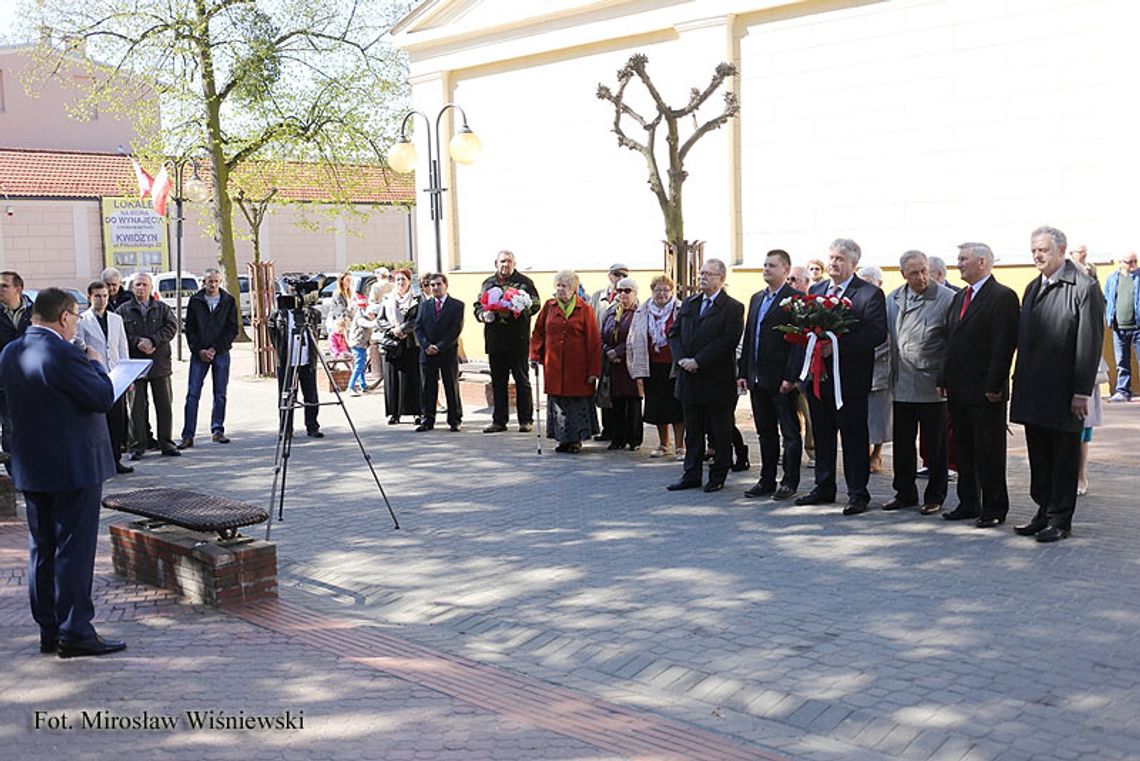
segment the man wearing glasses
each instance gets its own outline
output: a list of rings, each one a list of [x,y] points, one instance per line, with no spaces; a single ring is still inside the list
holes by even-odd
[[[1106,401],[1111,402],[1129,402],[1132,396],[1131,381],[1132,352],[1134,348],[1140,353],[1140,326],[1137,322],[1140,311],[1140,274],[1137,253],[1133,251],[1126,254],[1119,261],[1118,269],[1108,276],[1105,285],[1106,313],[1109,327],[1112,331],[1117,377],[1114,394]]]
[[[678,382],[686,426],[684,471],[680,480],[666,487],[671,491],[701,487],[706,435],[716,452],[703,491],[714,492],[723,489],[726,477],[732,463],[734,414],[738,396],[736,350],[744,328],[744,306],[724,292],[727,268],[720,259],[708,259],[697,276],[699,292],[683,303],[669,334],[670,349],[680,371]]]
[[[97,351],[89,347],[86,354],[72,344],[80,320],[74,297],[58,288],[40,290],[33,308],[33,322],[24,335],[10,342],[0,356],[0,379],[11,400],[13,438],[12,467],[15,486],[24,493],[30,537],[30,574],[28,582],[33,616],[40,628],[40,652],[65,658],[108,654],[125,648],[125,643],[101,638],[91,624],[94,612],[91,592],[98,531],[102,483],[115,472],[105,415],[113,406],[114,392]]]
[[[462,409],[458,386],[458,341],[462,330],[464,305],[461,301],[447,296],[448,282],[445,274],[435,272],[429,281],[430,297],[421,303],[416,317],[415,333],[420,350],[420,359],[422,380],[421,411],[421,423],[414,431],[423,432],[434,429],[439,384],[441,377],[447,401],[447,421],[452,432],[461,431]]]

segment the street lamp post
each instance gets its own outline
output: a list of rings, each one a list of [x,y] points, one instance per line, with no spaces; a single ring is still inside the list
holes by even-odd
[[[176,357],[178,361],[183,361],[182,342],[183,319],[182,296],[182,248],[184,218],[183,209],[184,201],[188,199],[197,203],[201,203],[209,199],[210,191],[209,185],[199,177],[198,170],[199,159],[194,158],[167,160],[164,165],[173,177],[173,182],[175,209],[175,229],[176,329]],[[188,180],[185,176],[187,166],[191,167],[192,175]]]
[[[449,153],[453,160],[461,164],[470,164],[478,159],[482,150],[481,141],[469,127],[464,110],[456,104],[448,103],[441,108],[435,120],[433,133],[431,120],[423,113],[414,109],[407,113],[402,122],[400,136],[387,153],[388,164],[397,173],[408,173],[414,169],[418,159],[416,149],[406,134],[407,126],[413,115],[418,115],[424,119],[428,129],[427,147],[428,151],[429,187],[424,189],[430,196],[430,212],[434,227],[437,271],[443,272],[443,263],[441,237],[442,205],[442,193],[447,190],[442,185],[440,166],[442,156],[440,129],[443,115],[449,110],[453,109],[459,112],[463,121],[462,126],[449,142]],[[433,135],[435,148],[434,155],[432,148]]]

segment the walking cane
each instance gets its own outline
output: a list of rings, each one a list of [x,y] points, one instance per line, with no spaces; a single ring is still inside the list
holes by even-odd
[[[536,436],[537,455],[542,456],[541,438],[542,422],[540,411],[541,375],[539,365],[536,361],[532,361],[531,366],[535,372],[534,413]]]

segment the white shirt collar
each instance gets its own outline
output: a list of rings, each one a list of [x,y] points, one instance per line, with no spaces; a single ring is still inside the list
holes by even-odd
[[[981,279],[973,284],[968,286],[973,292],[973,297],[976,297],[983,286],[991,277],[991,275],[987,275]]]
[[[855,277],[854,272],[850,277],[837,286],[841,293],[846,293]],[[828,283],[827,292],[831,292],[836,286],[833,280],[829,279]]]

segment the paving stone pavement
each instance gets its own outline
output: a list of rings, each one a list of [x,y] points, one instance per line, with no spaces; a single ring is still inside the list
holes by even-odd
[[[843,518],[838,505],[800,508],[744,499],[757,472],[733,474],[725,492],[665,492],[679,464],[590,447],[580,456],[536,455],[534,434],[480,435],[486,412],[468,413],[465,432],[414,434],[409,425],[384,426],[379,394],[346,400],[403,526],[395,532],[338,408],[322,409],[326,440],[298,439],[291,460],[284,522],[276,523],[282,600],[330,620],[353,620],[413,644],[475,661],[798,759],[1140,759],[1140,667],[1138,651],[1136,464],[1131,457],[1140,425],[1140,405],[1112,405],[1093,445],[1090,495],[1080,500],[1072,539],[1046,547],[1002,529],[984,532],[907,511]],[[54,738],[28,729],[31,704],[195,708],[276,709],[291,707],[321,716],[329,738],[256,740],[268,757],[335,755],[371,747],[410,749],[416,758],[479,757],[433,744],[455,713],[457,733],[493,758],[599,758],[599,748],[507,720],[228,615],[177,605],[156,594],[152,611],[106,623],[106,632],[132,640],[131,656],[81,664],[33,657],[34,626],[0,610],[10,669],[0,679],[3,741],[18,749],[42,748]],[[263,504],[268,501],[274,440],[273,382],[235,378],[230,387],[229,446],[212,445],[207,437],[177,460],[148,456],[134,475],[108,482],[106,491],[155,485],[211,489]],[[235,752],[236,735],[173,735],[147,736],[155,752],[200,757]],[[1011,524],[1029,517],[1028,472],[1015,437],[1010,460]],[[889,470],[871,481],[876,499],[890,498]],[[99,580],[118,589],[103,552]],[[86,739],[114,748],[115,733]],[[81,679],[56,679],[69,666]]]

